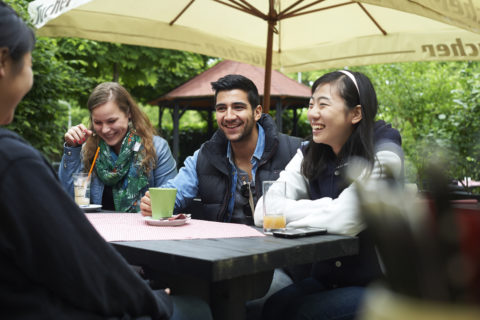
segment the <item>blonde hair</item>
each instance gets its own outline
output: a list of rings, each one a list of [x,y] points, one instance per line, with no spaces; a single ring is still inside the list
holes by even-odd
[[[110,101],[114,101],[123,113],[131,116],[130,119],[137,135],[141,138],[143,147],[142,151],[144,158],[141,165],[147,175],[154,168],[156,161],[156,155],[152,137],[157,133],[147,116],[138,106],[127,90],[122,86],[115,82],[104,82],[95,87],[88,100],[87,107],[90,113],[90,122],[89,129],[93,131],[93,122],[91,116],[93,110],[98,107]],[[82,150],[85,171],[89,169],[101,138],[97,135],[92,135],[86,142]]]

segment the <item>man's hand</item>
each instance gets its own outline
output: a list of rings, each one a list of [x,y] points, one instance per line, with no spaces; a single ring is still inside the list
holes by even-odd
[[[142,197],[140,205],[141,212],[143,216],[150,216],[152,215],[151,206],[151,200],[150,196],[149,191],[146,191],[145,195]]]

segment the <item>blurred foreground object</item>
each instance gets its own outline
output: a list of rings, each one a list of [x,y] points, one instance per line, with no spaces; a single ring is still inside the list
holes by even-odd
[[[478,307],[465,305],[457,305],[441,303],[431,301],[415,299],[408,296],[398,294],[379,286],[369,288],[367,292],[364,305],[359,320],[401,320],[413,319],[430,320],[476,320],[480,319],[480,310]]]
[[[384,266],[385,278],[385,288],[372,288],[367,296],[364,319],[480,319],[480,206],[477,201],[455,202],[448,185],[448,180],[443,174],[441,166],[432,165],[428,171],[429,189],[420,196],[413,188],[408,188],[391,176],[384,180],[362,184],[357,183],[360,210],[366,222],[369,234],[375,243]]]

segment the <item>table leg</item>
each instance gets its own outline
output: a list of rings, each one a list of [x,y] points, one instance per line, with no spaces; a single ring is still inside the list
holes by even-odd
[[[243,276],[231,279],[214,282],[213,283],[207,280],[186,275],[184,276],[162,274],[162,278],[156,280],[163,281],[171,290],[173,295],[192,295],[200,298],[210,305],[213,316],[215,320],[245,320],[246,314],[245,302],[262,297],[266,294],[270,286],[273,275],[273,270],[255,274]],[[154,274],[151,274],[149,278],[154,279]]]
[[[213,316],[215,320],[222,320],[226,319],[231,320],[245,320],[246,316],[246,312],[245,303],[250,300],[262,297],[267,293],[271,283],[273,275],[273,270],[252,275],[245,276],[213,283],[211,293],[211,301],[210,305],[212,310]]]

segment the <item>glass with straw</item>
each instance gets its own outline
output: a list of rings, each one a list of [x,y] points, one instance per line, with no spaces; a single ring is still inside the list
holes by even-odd
[[[98,146],[88,174],[83,172],[75,173],[72,175],[73,179],[75,199],[75,202],[81,207],[88,207],[90,203],[90,182],[91,174],[93,170],[100,149]]]

